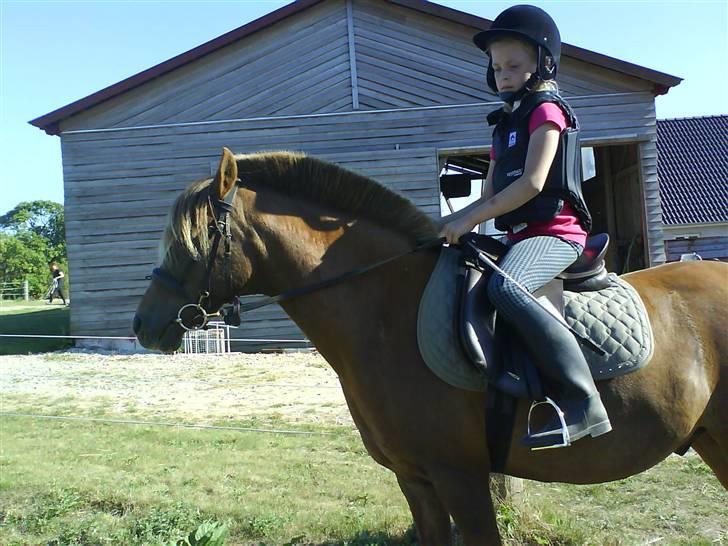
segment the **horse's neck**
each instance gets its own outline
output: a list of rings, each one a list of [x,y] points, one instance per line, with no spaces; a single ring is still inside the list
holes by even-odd
[[[365,220],[352,218],[303,203],[276,203],[277,209],[267,206],[264,198],[257,201],[257,230],[266,250],[265,263],[259,269],[265,279],[266,293],[277,294],[297,287],[310,285],[406,252],[412,247],[406,237]],[[408,313],[411,321],[412,308],[402,309],[402,305],[415,306],[434,263],[433,258],[417,255],[403,258],[393,263],[283,303],[282,307],[341,375],[341,362],[348,361],[365,345],[378,342],[372,338],[374,327],[389,331],[392,315],[400,319]]]

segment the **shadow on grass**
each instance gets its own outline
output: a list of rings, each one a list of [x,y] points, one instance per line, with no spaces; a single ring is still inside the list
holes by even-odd
[[[404,534],[393,536],[387,533],[363,531],[348,539],[344,540],[327,541],[318,543],[301,543],[312,546],[416,546],[419,544],[414,527],[410,527]],[[290,542],[285,546],[293,546],[299,544],[294,540]]]
[[[53,307],[49,306],[40,308],[36,311],[13,313],[4,313],[0,308],[0,334],[45,335],[69,335],[69,321],[70,317],[69,308],[65,307]],[[72,340],[64,339],[32,338],[22,338],[0,337],[0,355],[11,355],[46,352],[62,350],[73,346]]]

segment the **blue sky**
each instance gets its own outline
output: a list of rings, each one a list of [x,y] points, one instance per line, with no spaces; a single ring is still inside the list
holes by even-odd
[[[46,198],[63,203],[63,189],[60,139],[29,125],[28,121],[77,100],[212,39],[289,3],[275,0],[217,1],[62,1],[0,0],[0,215],[20,202]],[[680,85],[656,100],[658,118],[728,114],[728,1],[680,1],[531,1],[549,12],[559,25],[564,42],[686,79]],[[490,19],[515,2],[456,0],[440,0],[441,4]]]

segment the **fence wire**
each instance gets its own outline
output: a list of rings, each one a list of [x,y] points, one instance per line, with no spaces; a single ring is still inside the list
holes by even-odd
[[[332,432],[322,432],[259,428],[239,427],[208,425],[184,423],[176,423],[145,421],[137,420],[113,419],[97,418],[78,416],[64,416],[37,414],[31,414],[8,412],[0,412],[0,417],[15,417],[54,420],[60,420],[90,422],[109,424],[152,426],[184,428],[210,430],[222,430],[242,432],[268,433],[290,435],[316,435],[329,436],[337,434]]]

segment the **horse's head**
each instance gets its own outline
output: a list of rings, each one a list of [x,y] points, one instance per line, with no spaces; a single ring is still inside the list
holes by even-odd
[[[138,306],[133,323],[134,332],[142,345],[147,348],[170,352],[178,348],[185,330],[198,329],[225,304],[243,292],[252,275],[252,268],[249,256],[253,255],[250,233],[246,224],[243,204],[238,192],[238,168],[233,154],[225,147],[215,178],[194,183],[177,199],[170,213],[161,248],[162,265],[153,271],[151,282]]]

